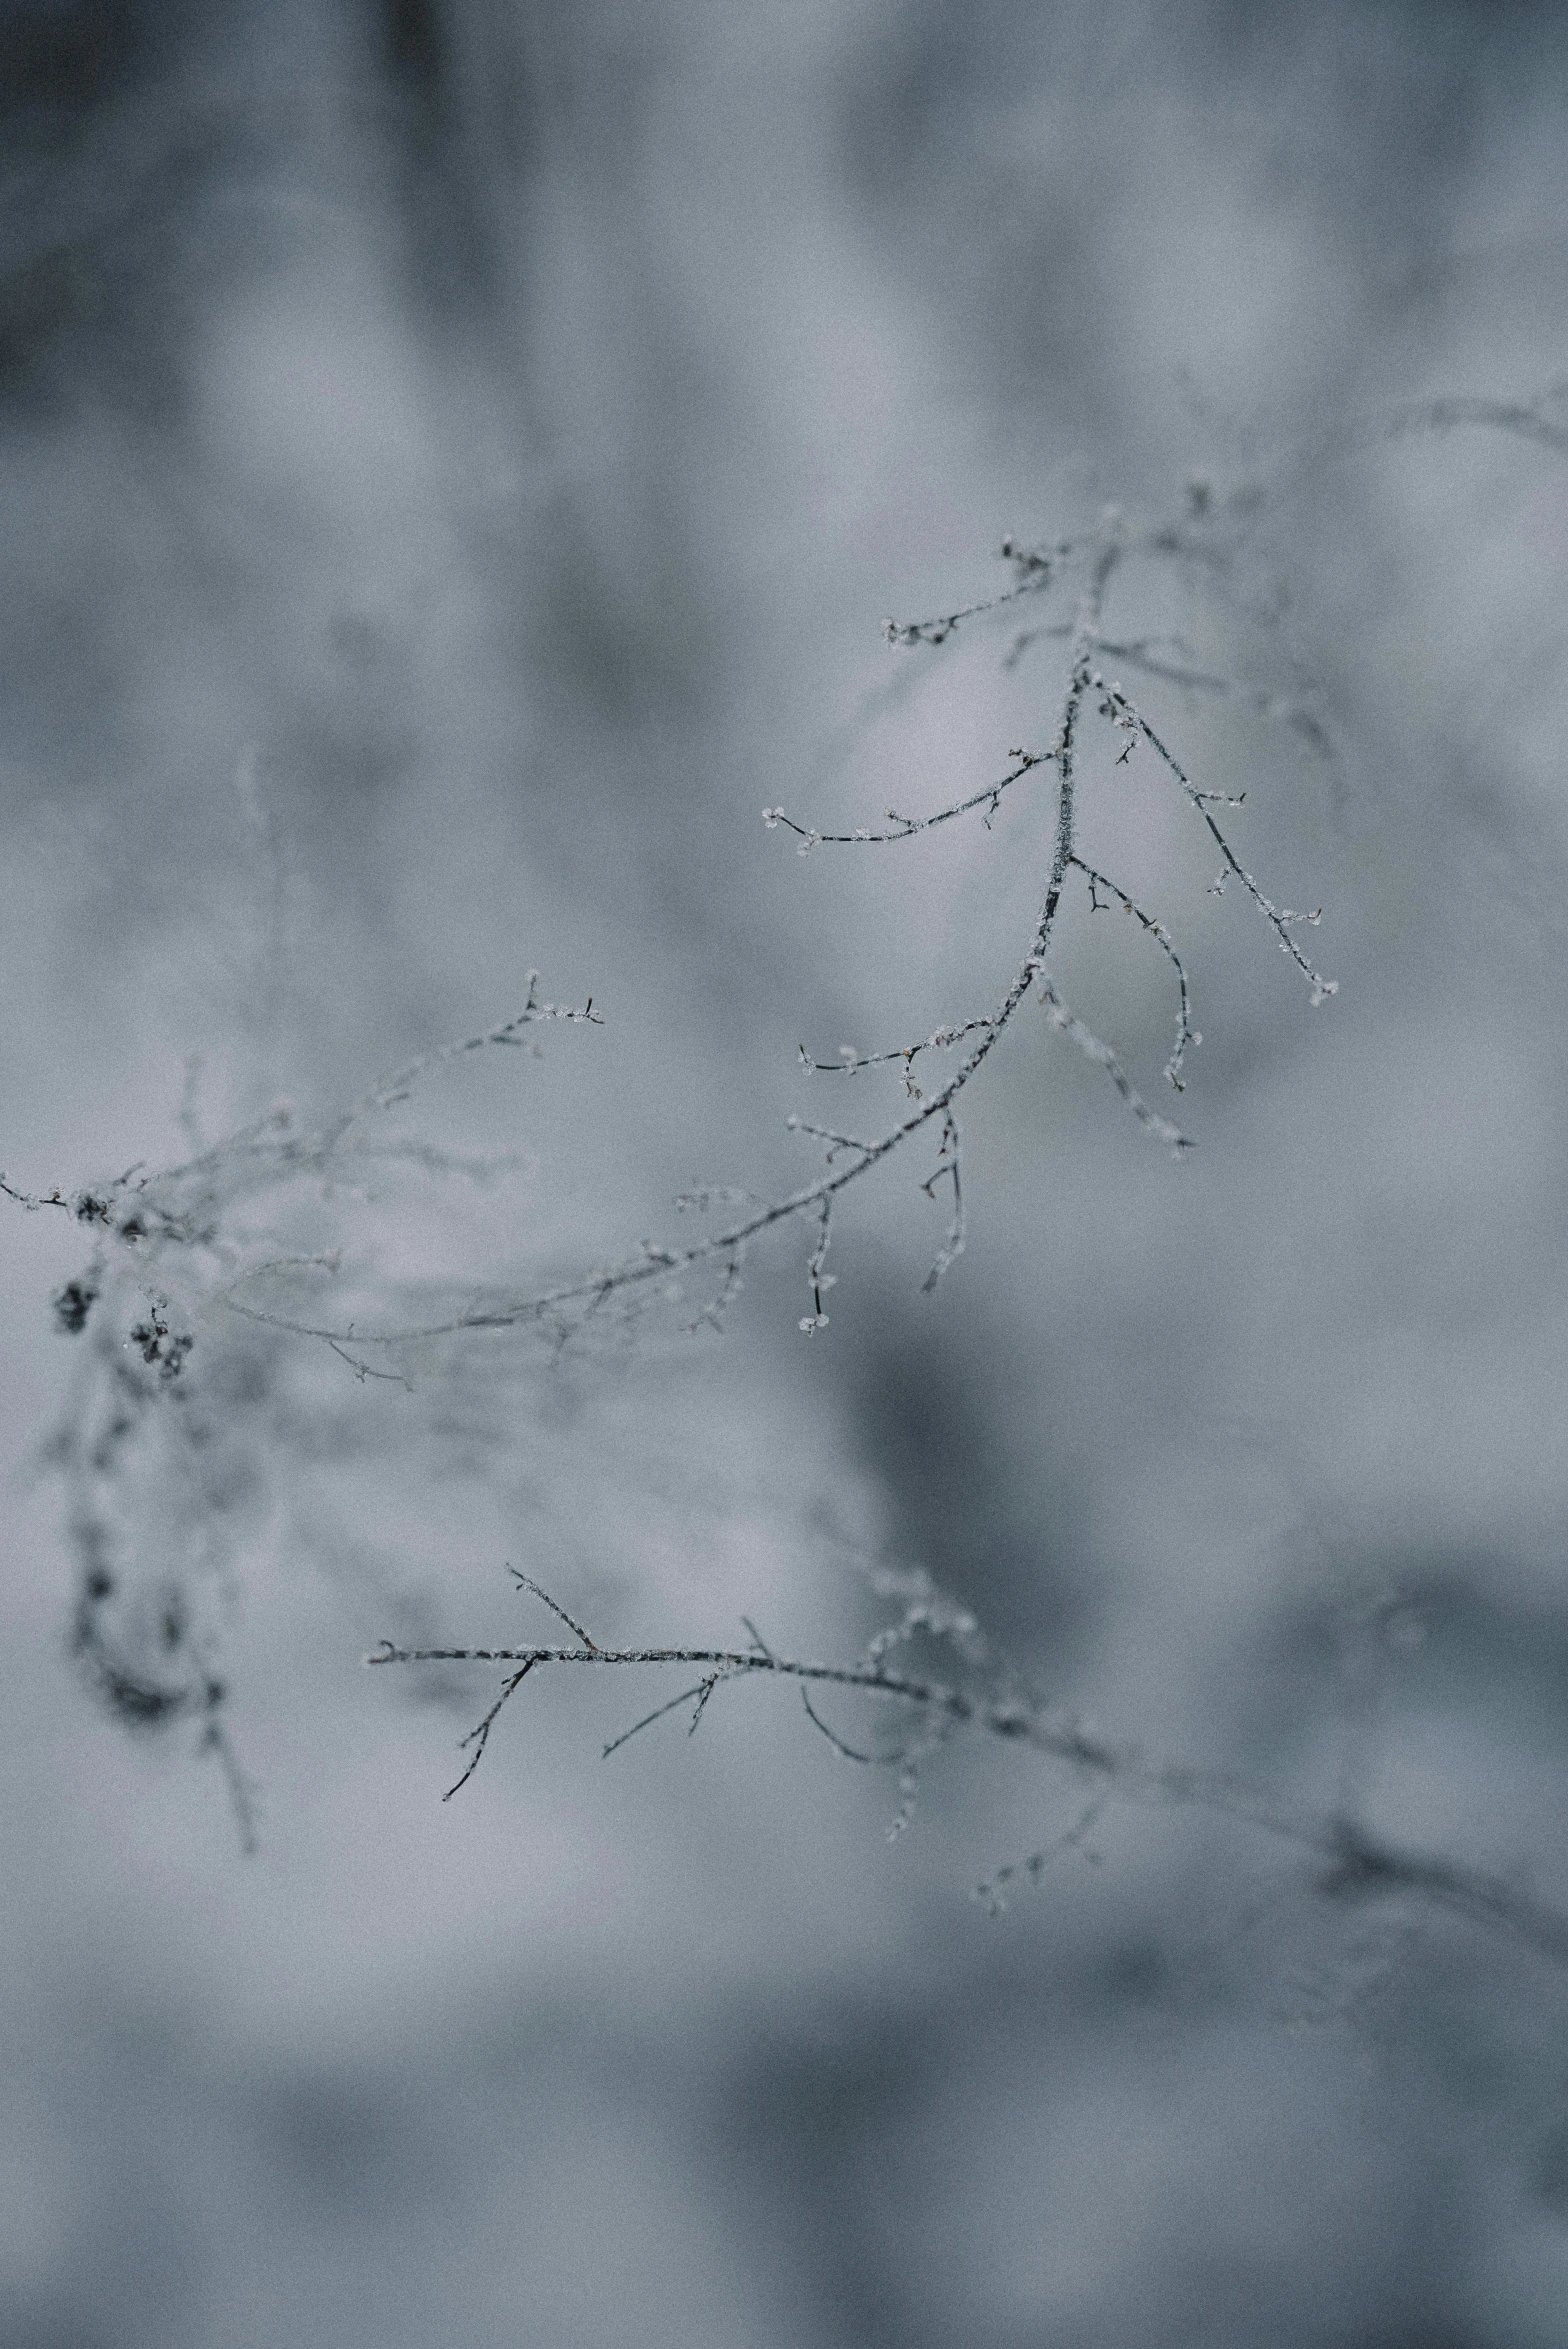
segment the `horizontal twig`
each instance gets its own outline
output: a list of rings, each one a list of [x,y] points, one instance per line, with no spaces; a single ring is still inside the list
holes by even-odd
[[[903,1753],[868,1754],[831,1731],[808,1701],[811,1688],[830,1687],[906,1705],[939,1728],[969,1727],[1057,1759],[1126,1801],[1196,1808],[1232,1818],[1309,1853],[1326,1864],[1318,1888],[1328,1896],[1353,1897],[1403,1893],[1516,1941],[1557,1965],[1568,1967],[1568,1915],[1502,1878],[1448,1856],[1394,1843],[1347,1815],[1300,1807],[1224,1773],[1186,1765],[1150,1763],[1138,1747],[1111,1742],[1076,1720],[1057,1718],[1016,1687],[992,1693],[868,1666],[848,1666],[789,1659],[759,1645],[744,1649],[683,1645],[638,1646],[405,1647],[388,1640],[366,1659],[368,1665],[497,1664],[510,1668],[495,1704],[462,1744],[475,1748],[452,1794],[472,1777],[498,1714],[526,1676],[546,1667],[686,1667],[703,1675],[605,1746],[607,1757],[644,1729],[690,1701],[702,1708],[718,1682],[770,1676],[798,1684],[817,1724],[846,1758],[892,1763]]]

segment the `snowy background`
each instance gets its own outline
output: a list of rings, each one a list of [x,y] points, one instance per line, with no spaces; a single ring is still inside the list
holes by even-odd
[[[908,652],[882,634],[1004,586],[996,548],[1271,483],[1236,561],[1205,583],[1129,567],[1107,617],[1250,691],[1138,690],[1204,785],[1249,795],[1231,831],[1341,990],[1319,1011],[1151,762],[1086,764],[1083,844],[1171,924],[1198,996],[1178,1165],[1038,1012],[1022,1016],[964,1102],[970,1247],[933,1298],[919,1288],[946,1221],[907,1153],[844,1202],[829,1330],[803,1338],[805,1228],[758,1252],[722,1336],[669,1314],[625,1345],[434,1350],[391,1384],[203,1306],[186,1405],[214,1430],[202,1482],[130,1494],[138,1572],[193,1558],[261,1831],[250,1858],[194,1722],[138,1737],[103,1715],[67,1652],[76,1564],[49,1447],[82,1353],[48,1308],[89,1247],[65,1216],[4,1202],[5,1639],[0,1647],[0,2339],[21,2349],[270,2344],[731,2344],[1553,2349],[1568,2301],[1568,2090],[1563,1977],[1523,1948],[1400,1901],[1329,1901],[1306,1858],[1227,1821],[1117,1804],[999,1919],[969,1893],[1072,1825],[1083,1790],[1005,1746],[939,1756],[896,1843],[897,1786],[842,1761],[776,1687],[721,1689],[694,1740],[669,1721],[605,1765],[600,1746],[665,1690],[606,1673],[529,1683],[458,1802],[439,1802],[494,1677],[362,1671],[379,1637],[491,1642],[549,1634],[503,1571],[526,1565],[603,1639],[733,1641],[744,1611],[780,1650],[849,1657],[881,1618],[866,1568],[925,1567],[1047,1692],[1116,1737],[1369,1819],[1568,1906],[1565,990],[1568,464],[1517,435],[1380,435],[1367,420],[1435,393],[1529,401],[1568,424],[1568,42],[1545,6],[1112,5],[468,0],[8,0],[0,20],[0,933],[5,1176],[33,1195],[168,1164],[286,1096],[308,1125],[411,1056],[516,1013],[528,984],[606,1020],[431,1074],[401,1118],[436,1145],[517,1153],[494,1184],[396,1178],[288,1212],[277,1247],[341,1245],[387,1283],[547,1282],[686,1228],[672,1201],[697,1181],[784,1192],[820,1163],[786,1115],[892,1123],[897,1075],[808,1078],[796,1052],[895,1046],[994,1004],[1026,949],[1050,852],[1049,768],[978,820],[893,849],[798,856],[761,807],[841,830],[971,793],[1054,730],[1061,645],[1006,667],[1008,623]],[[1052,967],[1162,1110],[1170,973],[1146,940],[1074,903]]]

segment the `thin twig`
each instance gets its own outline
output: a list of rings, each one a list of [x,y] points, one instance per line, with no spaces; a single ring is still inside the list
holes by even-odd
[[[658,1707],[611,1740],[602,1750],[602,1758],[607,1759],[639,1733],[692,1699],[700,1699],[702,1690],[712,1685],[710,1681],[699,1681]],[[394,1659],[379,1656],[368,1660],[378,1662],[390,1661]]]
[[[1405,1893],[1521,1943],[1556,1965],[1568,1968],[1568,1916],[1503,1879],[1445,1856],[1391,1843],[1343,1812],[1313,1812],[1222,1773],[1184,1765],[1150,1763],[1136,1746],[1121,1746],[1011,1690],[998,1694],[870,1668],[798,1661],[761,1648],[730,1650],[685,1645],[632,1648],[405,1648],[388,1640],[365,1661],[374,1666],[434,1662],[514,1665],[495,1703],[461,1744],[476,1749],[447,1799],[472,1778],[500,1711],[530,1671],[549,1666],[698,1666],[702,1676],[608,1744],[607,1757],[643,1730],[722,1680],[767,1674],[794,1681],[808,1698],[812,1687],[829,1686],[901,1702],[923,1716],[931,1743],[961,1726],[1024,1745],[1101,1782],[1103,1792],[1131,1801],[1196,1808],[1239,1820],[1326,1863],[1319,1887],[1327,1895],[1346,1898]],[[813,1709],[814,1722],[840,1750],[849,1750]],[[853,1759],[898,1759],[857,1753]]]
[[[936,1183],[944,1179],[950,1181],[952,1194],[952,1216],[946,1239],[922,1285],[924,1293],[933,1292],[944,1274],[963,1252],[966,1238],[966,1222],[961,1173],[961,1136],[957,1121],[950,1110],[946,1113],[939,1165],[921,1186],[928,1197],[934,1197]]]
[[[826,1740],[842,1757],[858,1764],[869,1766],[896,1766],[903,1762],[905,1755],[902,1749],[891,1754],[875,1754],[853,1747],[831,1727],[813,1706],[807,1688],[801,1684],[799,1691],[803,1707],[809,1719]]]
[[[1019,762],[1006,776],[964,799],[927,817],[909,817],[888,809],[887,821],[898,829],[884,832],[863,828],[847,833],[825,833],[799,823],[778,806],[763,809],[763,821],[770,829],[783,825],[804,843],[801,855],[820,845],[885,844],[914,838],[977,808],[986,808],[985,822],[987,829],[999,808],[1002,794],[1032,769],[1048,762],[1053,753],[1035,754],[1020,748],[1010,754]]]
[[[520,1570],[509,1566],[507,1570],[518,1584],[536,1597],[583,1642],[587,1649],[595,1651],[597,1644],[581,1625],[531,1577]]]
[[[495,1703],[471,1732],[459,1742],[459,1750],[472,1745],[472,1753],[459,1778],[443,1795],[443,1801],[449,1800],[466,1785],[477,1769],[485,1751],[492,1728],[502,1709],[536,1664],[545,1659],[535,1656],[524,1661],[518,1671],[507,1679]],[[378,1657],[375,1661],[385,1661],[390,1659]]]
[[[728,1255],[774,1226],[802,1214],[819,1219],[824,1207],[947,1111],[982,1066],[1043,971],[1068,872],[1074,863],[1075,763],[1082,705],[1091,685],[1099,619],[1106,588],[1121,551],[1119,523],[1109,517],[1080,600],[1070,673],[1053,758],[1058,773],[1058,803],[1052,859],[1043,901],[1029,949],[1004,998],[981,1027],[975,1045],[949,1079],[874,1144],[837,1136],[837,1145],[855,1152],[852,1162],[779,1199],[766,1202],[726,1230],[679,1249],[662,1250],[655,1262],[644,1252],[600,1272],[527,1297],[475,1304],[439,1320],[383,1331],[374,1340],[360,1330],[358,1343],[408,1343],[556,1319],[566,1307],[588,1308],[674,1272]],[[250,1306],[231,1289],[224,1298],[231,1311],[301,1337],[342,1337],[342,1330]]]
[[[888,642],[906,647],[942,645],[965,620],[1000,610],[1027,596],[1047,591],[1059,574],[1081,550],[1083,541],[1064,540],[1049,548],[1032,549],[1018,546],[1010,537],[1002,542],[1001,556],[1015,566],[1016,584],[1010,589],[928,620],[904,623],[889,618],[883,630]]]
[[[1155,939],[1171,962],[1177,978],[1179,994],[1175,1043],[1163,1073],[1176,1090],[1185,1090],[1181,1073],[1187,1049],[1202,1043],[1201,1035],[1192,1028],[1190,995],[1186,972],[1165,925],[1145,912],[1124,889],[1079,857],[1073,859],[1089,884],[1091,901],[1096,910],[1103,910],[1094,892],[1100,887],[1142,926],[1143,930]]]
[[[880,1052],[860,1053],[852,1046],[842,1046],[837,1062],[820,1062],[811,1060],[803,1044],[798,1048],[802,1065],[809,1073],[853,1074],[868,1067],[898,1063],[903,1067],[907,1097],[918,1100],[922,1095],[911,1074],[914,1061],[922,1052],[946,1049],[970,1035],[991,1027],[990,1015],[982,1015],[958,1025],[939,1028],[927,1038],[908,1046]]]
[[[46,1195],[33,1195],[18,1190],[9,1184],[4,1175],[0,1172],[0,1191],[29,1212],[34,1212],[44,1207],[55,1207],[72,1214],[74,1206],[56,1190]]]
[[[362,1116],[391,1107],[407,1099],[420,1077],[430,1070],[489,1047],[520,1047],[526,1027],[547,1022],[604,1025],[602,1014],[594,1012],[592,996],[581,1009],[538,1000],[539,971],[533,970],[527,974],[528,995],[523,1009],[510,1019],[488,1030],[419,1055],[364,1094],[328,1130],[334,1142]]]
[[[1108,684],[1104,689],[1107,703],[1136,727],[1140,735],[1148,741],[1202,819],[1221,852],[1225,866],[1217,890],[1231,874],[1239,880],[1275,932],[1279,944],[1313,985],[1312,1004],[1317,1007],[1336,993],[1338,982],[1324,977],[1300,949],[1291,933],[1293,925],[1317,926],[1320,912],[1302,913],[1275,906],[1239,860],[1209,809],[1212,796],[1199,790],[1164,741],[1118,686]]]
[[[1106,1071],[1116,1089],[1145,1130],[1180,1156],[1193,1147],[1192,1140],[1170,1121],[1150,1108],[1134,1088],[1113,1048],[1098,1038],[1062,999],[1048,973],[1040,973],[1041,999],[1054,1026],[1066,1034],[1087,1059]]]

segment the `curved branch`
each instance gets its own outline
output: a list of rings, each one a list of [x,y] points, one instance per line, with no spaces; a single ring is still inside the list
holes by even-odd
[[[988,1057],[1043,970],[1066,879],[1074,863],[1076,747],[1083,702],[1093,683],[1093,663],[1105,591],[1122,549],[1119,524],[1113,515],[1108,521],[1079,606],[1070,672],[1053,759],[1058,772],[1058,802],[1052,859],[1044,899],[1029,949],[1007,992],[957,1071],[886,1134],[871,1144],[838,1137],[838,1145],[857,1152],[852,1163],[757,1209],[725,1230],[682,1248],[648,1250],[599,1272],[534,1295],[470,1308],[437,1321],[374,1333],[356,1329],[356,1344],[394,1345],[519,1326],[574,1306],[593,1307],[619,1292],[630,1291],[734,1252],[767,1230],[800,1214],[818,1216],[844,1190],[882,1163],[935,1119],[943,1118]],[[243,1316],[296,1335],[341,1340],[344,1333],[331,1325],[308,1323],[245,1304],[230,1287],[224,1302]]]

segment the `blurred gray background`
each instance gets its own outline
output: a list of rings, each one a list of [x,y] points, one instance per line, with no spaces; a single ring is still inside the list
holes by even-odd
[[[35,1193],[181,1157],[181,1100],[215,1133],[286,1094],[314,1118],[408,1056],[516,1011],[527,980],[607,1020],[430,1082],[418,1130],[519,1151],[510,1188],[363,1202],[390,1278],[544,1280],[683,1228],[671,1200],[694,1179],[783,1191],[818,1163],[785,1114],[890,1122],[897,1078],[806,1079],[795,1051],[897,1045],[995,1002],[1027,942],[1049,849],[1049,790],[903,848],[798,858],[761,806],[834,830],[971,792],[1053,731],[1060,646],[1006,669],[1007,627],[897,651],[881,629],[995,592],[1001,536],[1051,540],[1117,499],[1136,523],[1309,448],[1222,580],[1128,573],[1110,617],[1311,714],[1327,743],[1232,696],[1138,688],[1207,786],[1249,794],[1232,831],[1271,895],[1325,913],[1311,944],[1341,993],[1318,1012],[1152,766],[1088,773],[1083,838],[1172,925],[1198,992],[1179,1166],[1035,1012],[966,1097],[970,1249],[933,1299],[918,1290],[945,1221],[902,1159],[845,1202],[829,1331],[804,1339],[803,1232],[762,1253],[728,1327],[547,1360],[470,1350],[380,1386],[301,1346],[240,1426],[216,1543],[235,1746],[259,1790],[261,1850],[249,1859],[192,1729],[136,1740],[96,1712],[65,1652],[73,1570],[45,1451],[72,1359],[47,1304],[84,1252],[66,1220],[4,1203],[5,1640],[0,1646],[0,2334],[9,2349],[430,2343],[1550,2349],[1568,2338],[1568,2000],[1539,1958],[1402,1902],[1329,1901],[1306,1861],[1228,1822],[1117,1807],[999,1920],[967,1894],[1071,1824],[1080,1790],[1005,1748],[940,1757],[909,1832],[887,1842],[897,1789],[839,1759],[776,1688],[721,1690],[695,1741],[670,1722],[603,1766],[599,1746],[662,1690],[531,1683],[459,1802],[438,1801],[492,1682],[361,1671],[380,1635],[495,1641],[544,1631],[501,1572],[524,1563],[605,1638],[729,1640],[745,1610],[781,1648],[848,1656],[879,1618],[861,1568],[916,1564],[963,1598],[1046,1691],[1118,1736],[1331,1806],[1348,1783],[1375,1823],[1568,1903],[1564,1144],[1568,465],[1504,435],[1378,438],[1365,418],[1434,393],[1568,401],[1568,38],[1556,7],[579,0],[5,0],[0,13],[0,862],[5,1173]],[[1169,1032],[1168,972],[1145,941],[1073,909],[1057,978],[1154,1099]],[[224,1359],[216,1306],[189,1373]]]

